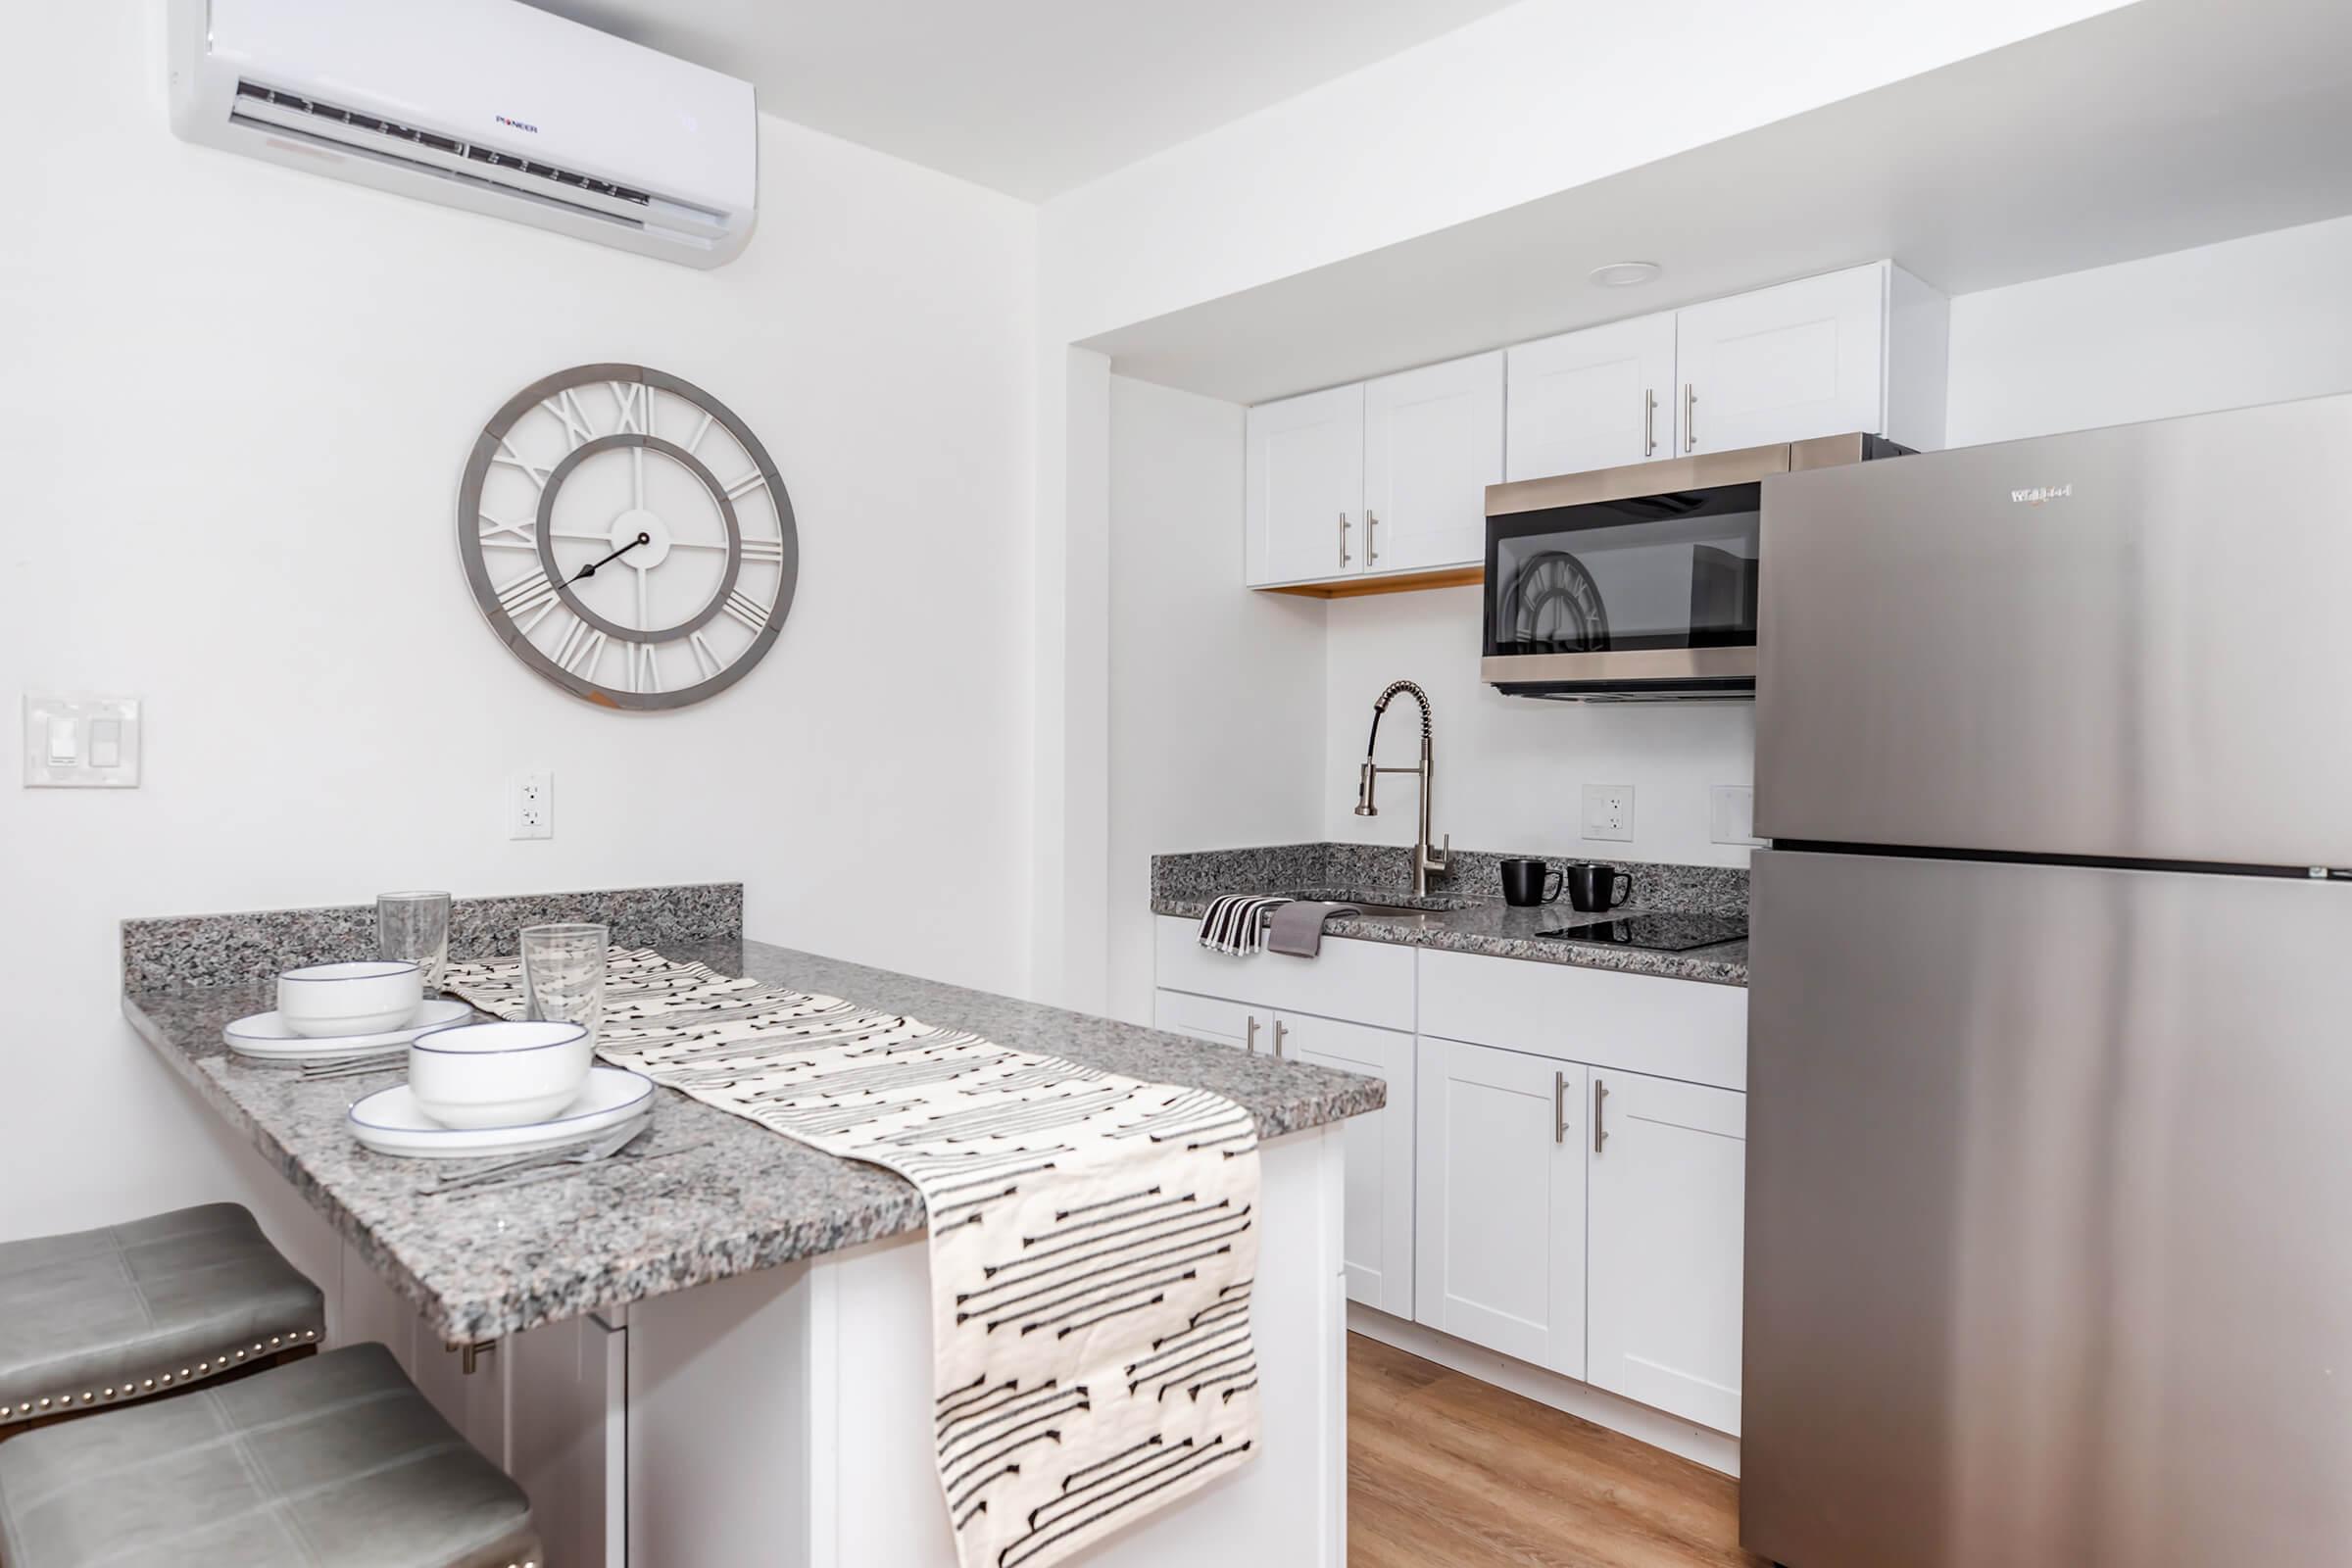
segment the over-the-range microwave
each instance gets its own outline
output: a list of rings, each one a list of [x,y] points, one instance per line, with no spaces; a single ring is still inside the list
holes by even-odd
[[[1482,678],[1506,694],[1584,701],[1753,698],[1757,668],[1756,630],[1762,484],[1773,475],[1902,455],[1910,450],[1878,436],[1855,433],[1488,486]]]

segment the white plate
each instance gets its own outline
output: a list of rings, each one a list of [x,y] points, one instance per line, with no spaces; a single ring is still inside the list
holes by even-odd
[[[558,1115],[542,1122],[518,1126],[475,1129],[451,1129],[424,1116],[406,1083],[368,1096],[351,1106],[346,1119],[356,1138],[367,1148],[396,1157],[469,1157],[522,1152],[579,1141],[648,1112],[656,1087],[651,1080],[626,1070],[600,1065],[592,1069],[582,1095]]]
[[[234,1054],[258,1059],[292,1062],[332,1060],[351,1055],[369,1054],[408,1044],[424,1031],[463,1022],[474,1013],[469,1004],[456,1000],[425,1001],[407,1026],[392,1031],[355,1036],[312,1038],[296,1035],[275,1010],[239,1019],[223,1027],[223,1039]]]

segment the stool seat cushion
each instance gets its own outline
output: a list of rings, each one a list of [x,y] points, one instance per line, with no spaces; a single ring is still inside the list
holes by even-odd
[[[0,1420],[11,1421],[155,1396],[282,1350],[316,1344],[324,1327],[323,1295],[270,1246],[248,1210],[231,1202],[176,1210],[120,1226],[0,1244]]]
[[[335,1350],[187,1395],[36,1430],[0,1445],[0,1560],[12,1568],[502,1568],[540,1560],[521,1489],[468,1445],[426,1401],[380,1344]]]

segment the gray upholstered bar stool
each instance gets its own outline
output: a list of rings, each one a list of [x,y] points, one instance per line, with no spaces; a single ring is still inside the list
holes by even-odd
[[[542,1554],[521,1489],[467,1444],[413,1387],[383,1346],[370,1344],[338,1349],[179,1396],[26,1434],[0,1446],[0,1565],[11,1568],[541,1568]]]
[[[322,1295],[270,1246],[248,1211],[236,1204],[217,1203],[173,1211],[118,1226],[0,1244],[0,1439],[53,1421],[171,1394],[314,1352],[324,1327]]]

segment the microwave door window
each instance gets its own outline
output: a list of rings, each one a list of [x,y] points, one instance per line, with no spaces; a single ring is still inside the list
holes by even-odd
[[[1757,513],[1750,504],[1723,505],[1681,515],[1627,515],[1605,507],[1573,508],[1528,519],[1495,540],[1493,619],[1494,653],[1546,654],[1753,645],[1757,599]]]

